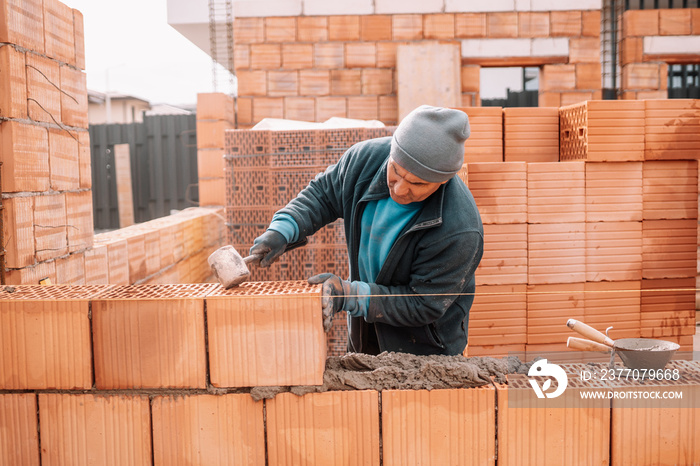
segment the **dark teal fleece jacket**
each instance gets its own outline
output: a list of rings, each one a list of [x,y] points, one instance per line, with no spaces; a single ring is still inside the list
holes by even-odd
[[[371,295],[367,318],[349,318],[349,351],[361,352],[397,351],[418,354],[461,354],[467,343],[469,311],[474,299],[475,283],[474,274],[483,254],[483,226],[474,200],[468,188],[458,177],[454,177],[423,202],[423,207],[395,241],[374,283],[370,283]],[[351,147],[338,162],[321,173],[285,207],[278,212],[292,216],[299,227],[299,239],[303,240],[337,218],[343,218],[350,263],[350,280],[359,280],[358,261],[362,214],[368,202],[388,197],[387,168],[391,137],[363,141]]]

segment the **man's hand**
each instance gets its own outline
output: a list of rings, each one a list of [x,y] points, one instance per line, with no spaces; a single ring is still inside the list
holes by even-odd
[[[253,241],[254,243],[249,252],[250,255],[263,255],[262,259],[260,262],[260,267],[268,267],[273,263],[285,252],[287,244],[286,238],[279,232],[272,230],[268,230]]]
[[[332,318],[334,314],[342,310],[347,311],[350,316],[355,317],[366,317],[367,309],[366,311],[367,304],[364,298],[369,298],[369,286],[362,282],[356,281],[352,282],[340,279],[338,276],[330,273],[324,273],[308,278],[309,284],[323,284],[322,289],[322,308],[324,320],[324,329],[328,332],[332,323]],[[365,287],[365,291],[361,291],[362,287]]]

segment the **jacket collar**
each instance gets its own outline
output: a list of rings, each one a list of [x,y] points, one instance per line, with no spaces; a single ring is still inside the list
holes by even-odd
[[[445,194],[445,190],[448,184],[452,183],[452,179],[446,183],[442,185],[429,197],[424,201],[424,205],[417,218],[413,228],[420,228],[440,225],[442,221],[443,203]],[[360,200],[360,202],[366,202],[386,198],[390,196],[389,190],[387,182],[388,156],[373,178],[367,190]]]

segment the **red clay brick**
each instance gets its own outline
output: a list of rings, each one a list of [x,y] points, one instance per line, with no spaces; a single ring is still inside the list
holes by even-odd
[[[34,51],[43,54],[45,49],[44,40],[44,15],[43,2],[39,0],[9,0],[0,4],[0,42],[4,42],[18,45],[26,49]]]
[[[285,108],[285,118],[289,119],[307,121],[315,121],[315,99],[304,97],[287,97],[284,102]]]
[[[584,322],[591,326],[602,330],[613,326],[609,334],[612,339],[627,338],[640,338],[641,312],[640,302],[641,296],[641,279],[632,281],[598,281],[585,283]]]
[[[602,89],[601,70],[601,63],[578,63],[575,70],[576,74],[576,89]]]
[[[585,281],[585,223],[581,222],[573,223],[552,223],[528,224],[528,284],[536,284],[576,283]],[[528,343],[538,343],[529,340]]]
[[[647,279],[683,278],[696,276],[697,257],[697,220],[644,220],[642,224],[642,261],[642,278]]]
[[[61,66],[60,70],[61,82],[61,120],[65,125],[88,129],[87,93],[87,81],[85,75],[82,71],[66,66]]]
[[[634,221],[617,222],[609,221],[601,222],[586,223],[586,281],[590,282],[603,281],[620,281],[641,280],[642,266],[642,222]]]
[[[427,39],[451,39],[455,38],[455,14],[428,14],[423,16],[424,37]]]
[[[641,299],[641,337],[648,338],[658,338],[672,340],[672,337],[690,333],[694,336],[695,290],[696,277],[691,278],[647,280],[642,280],[641,285],[642,292]]]
[[[329,68],[333,69],[338,68],[343,68],[345,63],[344,50],[344,43],[319,43],[314,45],[314,59],[315,67],[320,68]]]
[[[347,118],[347,99],[344,97],[320,97],[316,99],[316,117],[318,121],[324,121],[332,117],[336,117]]]
[[[306,95],[317,96],[330,95],[330,71],[326,70],[303,70],[299,72],[299,94],[303,96]]]
[[[700,35],[700,9],[691,9],[691,17],[692,27],[691,34],[694,35]]]
[[[331,91],[331,95],[360,95],[362,92],[361,70],[331,70],[330,80]]]
[[[345,47],[346,67],[351,68],[355,68],[359,67],[366,68],[376,68],[376,44],[368,42],[357,42],[355,43],[347,43]]]
[[[392,32],[393,40],[397,41],[404,40],[417,40],[423,38],[423,24],[422,15],[412,14],[393,15]]]
[[[265,464],[265,444],[263,418],[263,401],[254,402],[249,394],[225,394],[221,395],[162,396],[154,397],[152,407],[154,464],[162,465],[189,464],[215,464],[224,459],[235,464]]]
[[[95,383],[98,389],[157,388],[205,388],[204,305],[204,297],[212,290],[213,284],[194,285],[147,285],[118,287],[92,301],[93,332],[95,371]]]
[[[465,143],[465,163],[480,162],[497,162],[503,160],[502,123],[502,107],[466,107],[468,108],[459,108],[468,115],[472,132],[470,137]]]
[[[285,69],[297,69],[299,70],[313,67],[313,44],[303,44],[295,43],[293,44],[282,44],[281,54],[282,52],[282,67]]]
[[[700,105],[696,99],[665,99],[663,100],[649,100],[645,102],[645,160],[697,159],[697,155],[700,148]]]
[[[291,42],[295,41],[297,37],[296,30],[296,18],[292,17],[264,17],[265,33],[265,42],[269,43],[274,42]]]
[[[555,64],[553,65],[544,65],[542,69],[540,89],[544,91],[553,91],[572,90],[576,88],[576,80],[575,65],[571,64]]]
[[[251,69],[260,69],[265,70],[276,69],[281,66],[281,48],[280,44],[253,44],[251,47]]]
[[[267,86],[268,96],[272,97],[289,96],[293,96],[298,95],[298,73],[295,71],[271,71],[267,73],[268,79],[268,84]]]
[[[364,15],[360,17],[360,38],[364,41],[377,41],[392,40],[392,15]]]
[[[571,38],[569,41],[569,63],[600,63],[600,42],[598,38],[589,38]]]
[[[263,43],[265,39],[264,18],[245,18],[236,18],[234,24],[234,42],[236,45],[241,44],[250,44]]]
[[[27,99],[26,64],[25,53],[18,50],[11,46],[0,46],[0,116],[7,118],[27,119]]]
[[[363,95],[385,95],[394,93],[393,76],[393,71],[389,69],[365,69],[367,70],[362,70],[361,81]]]
[[[582,11],[550,11],[550,35],[553,37],[577,37],[581,35],[582,27]]]
[[[645,161],[643,165],[643,220],[680,219],[696,219],[698,215],[698,162],[694,160],[686,161],[667,161]]]
[[[204,120],[222,120],[234,122],[234,105],[232,97],[220,92],[215,93],[197,93],[197,119]]]
[[[233,124],[225,120],[199,120],[196,122],[197,136],[197,145],[199,149],[210,149],[223,148],[225,143],[225,131],[235,128]]]
[[[25,465],[36,466],[40,464],[39,452],[36,396],[31,393],[20,393],[16,394],[0,394],[0,423],[3,427],[4,433],[0,440],[0,463],[10,465]]]
[[[6,252],[5,261],[5,266],[9,268],[19,268],[29,266],[34,263],[35,250],[34,243],[34,208],[33,197],[17,197],[3,199],[3,208],[2,212],[5,243],[3,246]]]
[[[643,38],[639,37],[629,37],[621,40],[620,51],[620,61],[621,65],[626,65],[632,63],[643,61]]]
[[[75,66],[81,70],[85,70],[85,55],[84,32],[84,22],[83,15],[78,9],[72,9],[73,17],[74,40],[75,48]]]
[[[668,35],[676,36],[681,35],[687,35],[691,34],[691,15],[692,9],[688,8],[681,9],[659,9],[659,34],[663,36]]]
[[[365,390],[363,391],[334,391],[297,396],[290,393],[283,393],[266,402],[267,422],[267,446],[270,465],[293,464],[307,462],[315,464],[379,465],[380,460],[378,392]]]
[[[85,284],[90,285],[109,284],[109,259],[107,246],[103,245],[98,245],[84,252],[85,274]]]
[[[367,120],[377,120],[379,117],[378,100],[378,96],[356,96],[348,98],[348,118]]]
[[[387,390],[382,392],[382,459],[389,464],[449,464],[468,457],[477,464],[494,464],[496,451],[494,439],[496,430],[495,409],[495,389],[491,386],[470,389],[432,390]]]
[[[593,382],[587,384],[570,377],[567,389],[557,401],[564,400],[554,408],[550,399],[537,399],[526,375],[510,378],[508,385],[497,384],[498,432],[498,453],[499,463],[523,462],[523,464],[538,464],[549,461],[558,464],[566,463],[568,459],[574,457],[586,463],[603,464],[609,462],[610,434],[610,415],[609,402],[605,400],[587,400],[583,398],[582,391],[592,391]],[[543,439],[550,446],[546,452],[530,447],[535,439]],[[580,443],[571,443],[571,438],[586,439]]]
[[[27,85],[28,115],[31,120],[55,124],[60,121],[60,89],[57,87],[60,83],[60,75],[58,62],[52,60],[29,52],[26,56],[27,71]]]
[[[378,42],[377,45],[377,67],[382,68],[395,68],[397,64],[397,50],[399,43],[397,42]]]
[[[329,16],[328,21],[329,40],[334,41],[356,41],[360,39],[360,17],[356,15],[340,15],[338,16]]]
[[[0,292],[2,307],[0,332],[7,345],[0,359],[2,389],[8,390],[47,389],[90,389],[92,385],[89,309],[89,300],[108,289],[104,286],[82,287],[78,288],[58,285],[48,286],[36,285],[16,288],[13,293]]]
[[[90,148],[90,142],[89,133],[86,131],[77,131],[70,134],[75,135],[78,140],[78,151],[79,173],[80,180],[79,187],[88,189],[92,187],[91,157]]]
[[[582,28],[581,35],[585,37],[600,37],[601,18],[601,14],[600,10],[591,10],[589,11],[582,11]]]
[[[559,160],[559,120],[558,107],[538,107],[536,108],[504,108],[504,161],[509,162],[554,162]]]
[[[527,283],[528,261],[527,245],[528,245],[527,227],[526,223],[516,224],[484,224],[484,251],[482,260],[476,272],[476,285],[491,285],[522,284]]]
[[[297,18],[298,40],[302,42],[320,42],[328,40],[328,17],[306,16],[307,17],[302,16]]]
[[[541,37],[550,37],[550,12],[520,12],[518,15],[518,36],[521,37],[534,38]]]
[[[49,190],[49,140],[46,128],[13,121],[5,121],[0,124],[0,160],[3,164],[2,169],[3,176],[2,183],[3,192],[41,192]]]
[[[510,162],[480,163],[469,163],[469,186],[482,216],[482,220],[485,224],[492,223],[498,224],[511,223],[527,223],[527,165],[522,162]]]
[[[623,30],[626,38],[628,37],[641,36],[650,36],[659,35],[659,10],[655,9],[648,10],[643,9],[639,10],[628,10],[623,13]]]
[[[486,23],[486,19],[487,15],[484,13],[457,13],[455,16],[455,36],[458,38],[483,38],[487,36]]]
[[[461,67],[461,84],[462,92],[479,92],[480,84],[480,73],[481,67],[477,65],[467,65]]]
[[[498,12],[487,14],[486,23],[487,21],[487,38],[513,38],[518,37],[518,13],[514,12]]]
[[[250,282],[227,291],[222,288],[217,289],[207,297],[207,309],[211,384],[217,387],[237,387],[287,385],[317,385],[322,383],[326,354],[326,344],[322,324],[320,300],[320,287],[310,286],[304,282],[254,283]],[[265,364],[256,356],[265,353],[267,358]]]
[[[398,101],[396,96],[386,96],[382,95],[384,96],[379,96],[379,119],[383,122],[388,125],[396,125],[398,122]]]
[[[65,194],[56,194],[52,195],[43,195],[34,197],[34,232],[36,252],[36,260],[42,261],[58,257],[68,253],[67,235],[66,208]]]
[[[477,284],[476,294],[469,318],[469,355],[475,346],[482,346],[482,352],[488,350],[487,346],[502,345],[526,344],[526,284],[500,285],[485,285]],[[507,227],[515,227],[514,224]]]
[[[238,90],[240,95],[247,96],[265,96],[267,93],[267,83],[266,72],[261,70],[248,71],[246,70],[241,70],[237,72],[238,84]]]
[[[575,282],[565,283],[553,281],[552,284],[545,284],[529,285],[527,289],[527,344],[540,344],[563,343],[565,348],[566,339],[573,334],[565,325],[569,318],[584,320],[584,282]],[[585,278],[582,272],[579,277]]]
[[[90,191],[81,191],[83,192],[66,193],[66,213],[68,225],[68,242],[69,252],[73,252],[92,247],[94,234],[93,221],[92,195]]]
[[[248,125],[252,124],[253,120],[252,111],[252,107],[253,99],[246,97],[240,97],[240,95],[237,99],[237,119],[239,125]]]
[[[6,283],[10,285],[38,285],[42,280],[47,279],[52,283],[56,283],[56,272],[55,261],[50,261],[48,262],[41,262],[29,267],[18,269],[8,269],[6,276]]]
[[[642,162],[607,162],[605,163],[585,163],[586,177],[585,183],[586,189],[586,222],[614,221],[642,221]]]
[[[75,39],[73,23],[73,10],[68,6],[57,0],[44,0],[44,24],[45,54],[49,57],[74,66],[76,62],[75,57]]]
[[[528,223],[548,223],[585,222],[585,164],[581,162],[570,162],[564,163],[554,162],[551,163],[528,164],[527,185],[527,201]]]
[[[48,134],[50,181],[51,189],[58,191],[72,190],[80,188],[79,144],[77,138],[74,134],[61,130],[50,128]]]
[[[56,284],[77,285],[85,285],[85,270],[84,257],[82,252],[78,253],[75,253],[62,257],[56,259]]]
[[[47,464],[115,464],[150,465],[152,460],[149,400],[146,395],[135,395],[53,394],[39,394],[39,410],[41,419],[40,432],[41,437],[42,461]]]

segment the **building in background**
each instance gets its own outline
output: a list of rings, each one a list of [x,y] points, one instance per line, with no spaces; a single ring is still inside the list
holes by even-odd
[[[107,100],[107,95],[96,91],[88,90],[88,119],[90,125],[109,123],[117,123],[121,124],[130,123],[143,123],[143,113],[151,109],[151,104],[146,100],[133,96],[115,93],[111,92],[109,106]],[[111,107],[110,118],[108,118],[107,106]]]

